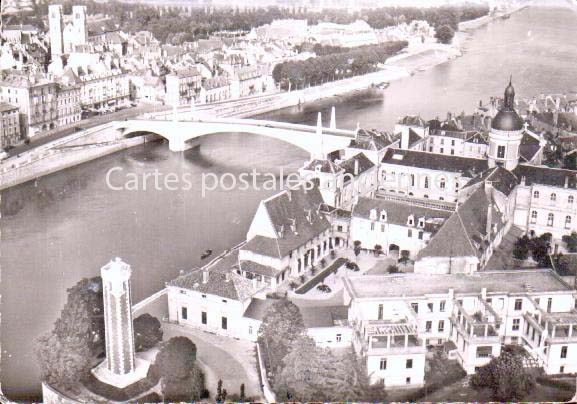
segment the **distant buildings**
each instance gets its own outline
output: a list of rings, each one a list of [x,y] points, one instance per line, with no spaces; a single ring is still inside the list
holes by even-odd
[[[309,27],[308,34],[309,41],[326,46],[353,47],[372,45],[379,43],[376,33],[365,21],[358,20],[349,24],[321,23]]]

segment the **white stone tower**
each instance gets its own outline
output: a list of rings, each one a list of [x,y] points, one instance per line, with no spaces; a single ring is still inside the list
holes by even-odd
[[[87,43],[87,36],[86,13],[86,6],[73,6],[72,10],[73,16],[73,25],[75,29],[77,35],[75,44],[83,45]]]
[[[121,375],[134,371],[135,366],[134,357],[134,345],[130,288],[131,267],[118,257],[100,269],[103,283],[104,312],[105,324],[107,368],[111,373]]]
[[[62,56],[63,52],[63,33],[62,10],[62,5],[54,4],[49,5],[49,33],[50,37],[51,51],[52,61]]]
[[[508,170],[512,170],[518,165],[519,159],[519,148],[523,136],[524,122],[522,118],[515,112],[514,103],[515,92],[510,79],[509,84],[504,93],[504,103],[502,107],[492,120],[489,140],[488,163],[490,167],[501,165]]]

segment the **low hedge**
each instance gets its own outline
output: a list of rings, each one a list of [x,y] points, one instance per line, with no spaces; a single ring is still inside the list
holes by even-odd
[[[575,384],[565,380],[556,379],[544,376],[539,376],[536,378],[536,382],[543,385],[560,389],[570,391],[575,391]]]
[[[156,385],[160,381],[160,376],[155,365],[151,364],[146,377],[122,389],[109,385],[99,380],[91,373],[83,383],[86,388],[93,393],[106,399],[114,401],[128,401],[144,393]]]

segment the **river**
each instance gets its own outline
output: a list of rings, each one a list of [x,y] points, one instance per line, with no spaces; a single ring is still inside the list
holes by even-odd
[[[198,266],[201,253],[208,248],[218,252],[243,240],[259,201],[273,192],[262,190],[209,192],[204,199],[198,190],[202,174],[231,172],[236,175],[256,168],[261,172],[296,171],[307,158],[306,152],[276,140],[245,134],[231,133],[204,137],[200,148],[180,154],[169,153],[167,143],[152,143],[104,157],[4,191],[1,202],[1,299],[2,306],[1,339],[2,355],[1,378],[3,393],[15,400],[38,398],[40,388],[38,371],[33,350],[35,338],[50,329],[65,301],[67,289],[83,277],[98,275],[101,266],[117,255],[133,266],[133,300],[138,301],[159,289],[182,269]],[[365,92],[266,114],[263,118],[316,125],[316,112],[322,111],[327,126],[331,105],[336,105],[337,127],[354,129],[359,121],[362,127],[390,130],[398,118],[406,114],[421,114],[424,118],[444,117],[447,112],[472,111],[479,101],[502,93],[511,73],[518,96],[577,90],[577,12],[570,8],[531,8],[516,13],[509,20],[498,20],[475,32],[465,44],[465,56],[393,83],[382,95]],[[113,191],[105,185],[106,172],[113,167],[121,167],[124,173],[142,174],[156,169],[164,173],[189,174],[195,186],[194,191]]]

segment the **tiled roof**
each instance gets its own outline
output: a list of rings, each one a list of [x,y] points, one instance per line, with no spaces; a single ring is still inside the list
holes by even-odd
[[[353,176],[357,176],[376,166],[362,153],[359,153],[354,156],[350,158],[339,163],[338,166],[344,170],[346,174]],[[355,172],[355,164],[357,164],[357,170],[359,171]]]
[[[109,32],[117,31],[118,29],[115,23],[109,19],[97,21],[87,23],[87,29],[89,36],[100,35]]]
[[[415,126],[422,127],[427,126],[425,122],[420,116],[416,115],[408,115],[398,120],[398,124],[410,126]]]
[[[375,130],[369,130],[360,128],[358,132],[356,138],[351,140],[349,147],[354,148],[366,150],[378,151],[383,149],[387,147],[392,144],[395,140],[392,135],[384,132],[379,132]]]
[[[370,213],[372,209],[375,209],[379,218],[380,212],[384,210],[387,216],[386,222],[401,226],[407,226],[409,216],[413,215],[415,222],[415,229],[419,218],[426,218],[425,230],[431,232],[439,228],[444,221],[451,216],[451,212],[412,205],[409,201],[403,202],[387,200],[375,198],[367,198],[361,197],[353,208],[352,217],[356,217],[366,219],[370,219]]]
[[[558,187],[564,187],[567,180],[568,188],[575,189],[577,188],[577,172],[572,170],[549,168],[549,167],[520,164],[512,171],[520,180],[525,179],[525,184],[528,185],[536,184],[547,185]]]
[[[296,187],[282,192],[262,202],[266,210],[271,223],[277,234],[277,238],[258,236],[254,237],[245,244],[242,249],[252,251],[262,255],[281,258],[286,256],[292,251],[329,229],[331,225],[320,210],[323,200],[317,185],[311,187],[311,183],[304,183]]]
[[[520,146],[519,151],[520,156],[528,162],[531,162],[535,156],[541,148],[539,140],[532,136],[526,132],[524,132],[521,142]]]
[[[488,165],[486,159],[479,159],[462,157],[431,153],[411,150],[389,149],[383,158],[382,163],[422,168],[439,171],[458,173],[465,175],[471,178],[487,169]]]
[[[306,328],[332,327],[336,325],[338,321],[347,320],[348,318],[348,306],[301,306],[299,308]]]
[[[317,166],[321,172],[326,173],[330,173],[335,174],[340,171],[339,167],[336,164],[329,160],[325,160],[313,159],[306,164],[303,168],[305,170],[312,171],[316,171]]]
[[[488,145],[488,142],[487,137],[484,133],[480,132],[476,132],[470,136],[466,139],[466,142],[470,143],[479,144],[483,144]]]
[[[227,77],[223,76],[217,76],[205,80],[203,84],[203,87],[208,90],[218,88],[224,87],[229,85],[229,80]]]
[[[242,316],[249,318],[257,320],[262,321],[269,307],[273,305],[277,300],[273,299],[263,299],[253,298]]]
[[[497,225],[498,229],[503,226],[501,214],[492,202],[492,198],[488,196],[484,187],[481,187],[472,193],[469,197],[441,227],[431,240],[417,255],[417,260],[428,257],[460,257],[473,256],[480,257],[487,247],[488,241],[486,241],[487,232],[488,210],[491,205],[491,223]]]
[[[167,285],[197,291],[201,293],[215,295],[225,298],[243,301],[249,298],[259,290],[253,286],[252,281],[233,272],[238,268],[238,250],[234,250],[216,262],[204,268],[191,270],[184,273],[173,280],[168,282]],[[203,284],[203,271],[208,271],[208,281]],[[228,273],[228,281],[226,279]]]
[[[506,271],[485,271],[472,274],[457,274],[435,275],[413,273],[389,275],[373,275],[351,276],[345,279],[345,286],[355,298],[398,297],[404,296],[408,298],[422,296],[428,294],[446,294],[452,288],[457,296],[462,294],[481,293],[482,289],[486,287],[487,293],[524,293],[530,290],[536,293],[560,291],[571,291],[571,287],[564,282],[550,270],[508,270]]]
[[[481,175],[473,179],[467,183],[465,187],[469,187],[482,182],[489,181],[495,189],[508,196],[518,184],[518,180],[516,176],[511,172],[500,166],[495,167],[487,170]]]
[[[241,270],[273,278],[279,274],[278,270],[272,267],[253,262],[254,261],[240,261],[239,263]]]

